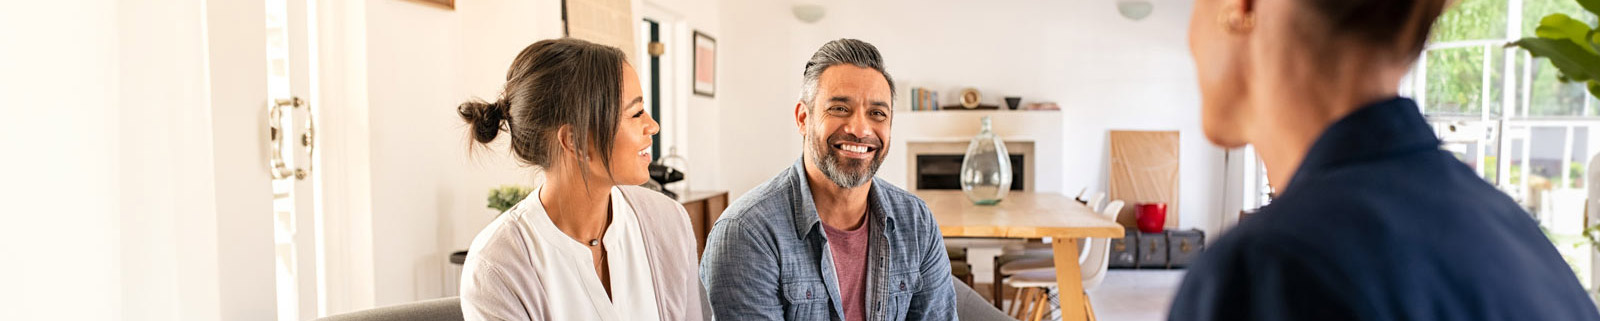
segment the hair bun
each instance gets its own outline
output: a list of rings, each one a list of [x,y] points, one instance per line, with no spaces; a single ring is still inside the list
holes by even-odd
[[[458,108],[458,114],[470,127],[473,137],[477,142],[486,144],[492,141],[502,129],[502,122],[506,120],[509,113],[507,105],[503,99],[490,103],[475,99],[461,104]]]

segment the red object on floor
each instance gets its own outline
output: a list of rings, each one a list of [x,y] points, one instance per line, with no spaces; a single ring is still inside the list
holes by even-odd
[[[1136,217],[1138,229],[1142,232],[1147,233],[1158,233],[1163,231],[1167,212],[1165,203],[1145,203],[1137,205],[1137,213]]]

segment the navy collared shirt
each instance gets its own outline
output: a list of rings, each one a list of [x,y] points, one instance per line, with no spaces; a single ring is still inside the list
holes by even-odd
[[[844,320],[843,307],[832,256],[809,187],[803,163],[797,161],[793,166],[734,201],[715,224],[707,239],[701,266],[701,278],[707,289],[714,314],[718,320]],[[954,320],[956,316],[950,264],[937,223],[925,203],[914,195],[875,177],[869,191],[867,220],[871,233],[868,243],[866,310],[868,320]]]
[[[1169,320],[1600,320],[1597,310],[1566,263],[1529,214],[1440,147],[1440,143],[1412,100],[1397,98],[1364,107],[1330,126],[1311,148],[1281,196],[1223,236],[1190,269],[1170,310]]]

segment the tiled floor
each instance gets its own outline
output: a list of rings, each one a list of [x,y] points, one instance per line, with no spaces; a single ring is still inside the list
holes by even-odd
[[[1088,293],[1098,320],[1111,321],[1151,321],[1166,320],[1167,311],[1184,274],[1184,270],[1110,270],[1102,284]]]

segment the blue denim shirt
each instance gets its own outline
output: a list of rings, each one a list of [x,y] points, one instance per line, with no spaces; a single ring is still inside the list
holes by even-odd
[[[791,168],[749,192],[730,205],[710,232],[702,261],[700,275],[708,290],[714,315],[721,320],[844,320],[843,308],[832,257],[808,185],[803,164],[797,161]],[[924,202],[912,194],[875,177],[869,194],[867,223],[874,233],[870,238],[865,309],[869,320],[952,320],[956,318],[950,264],[937,223]]]

